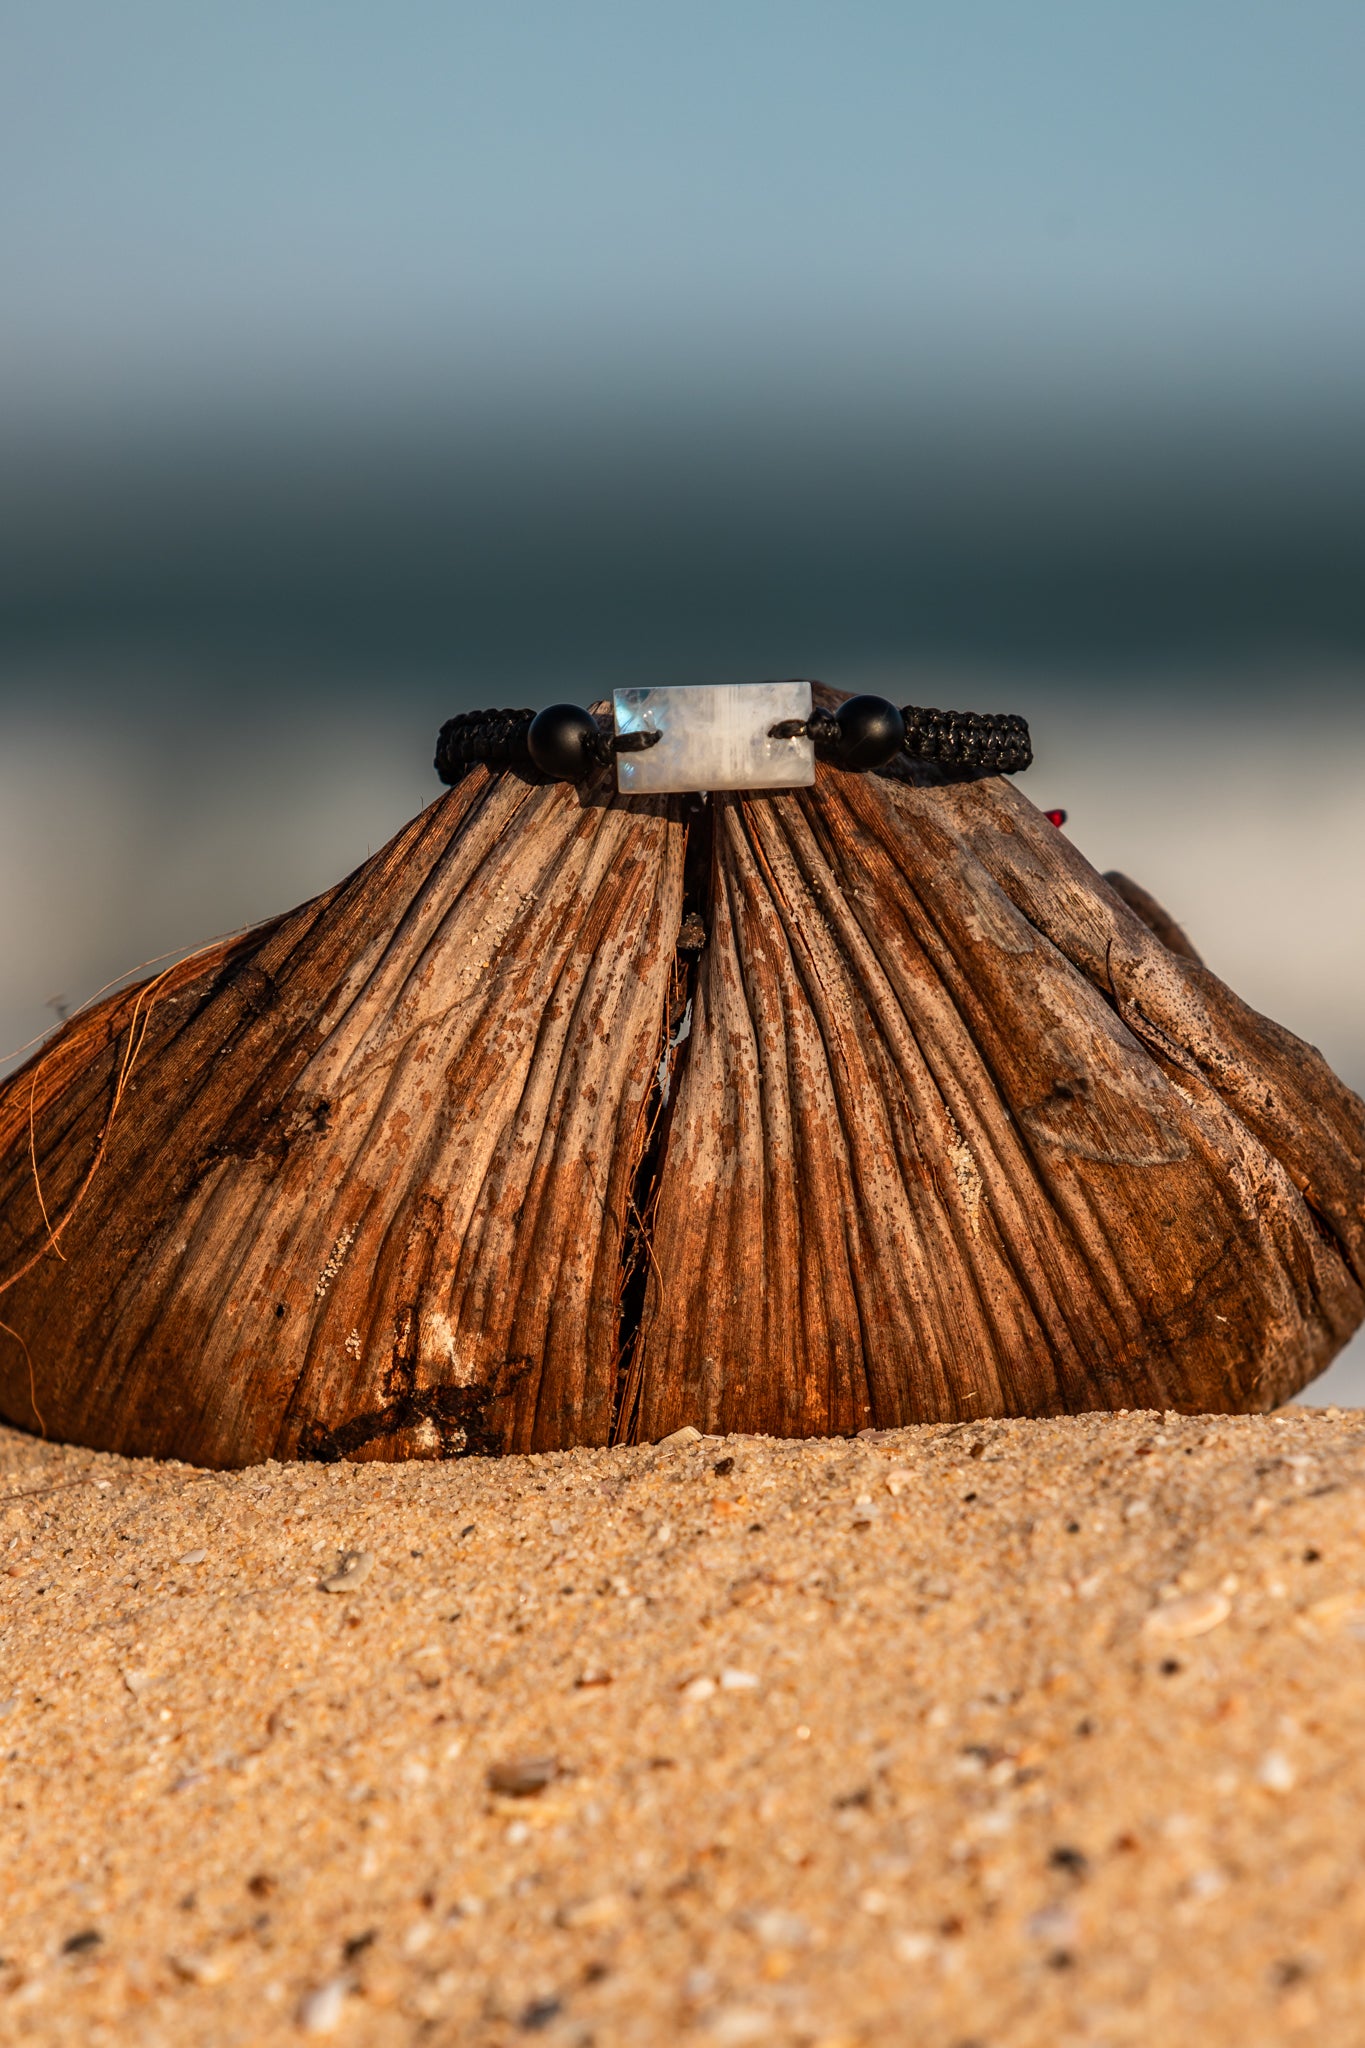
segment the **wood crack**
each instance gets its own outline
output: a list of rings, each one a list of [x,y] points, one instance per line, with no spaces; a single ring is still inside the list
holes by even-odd
[[[666,1307],[664,1281],[654,1254],[653,1240],[673,1124],[683,1077],[693,1043],[692,1026],[702,960],[711,918],[715,879],[714,806],[706,796],[684,798],[685,842],[681,915],[664,1013],[661,1023],[653,1082],[643,1117],[644,1140],[631,1187],[627,1225],[621,1249],[616,1370],[610,1441],[632,1442],[638,1418],[650,1280],[656,1283],[655,1317]]]

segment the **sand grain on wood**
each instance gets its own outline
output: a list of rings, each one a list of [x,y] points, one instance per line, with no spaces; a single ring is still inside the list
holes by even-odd
[[[0,1755],[3,1784],[0,2034],[13,2042],[253,2044],[328,2036],[355,2043],[916,2043],[919,2048],[1358,2042],[1365,1999],[1365,1762],[1365,1416],[1298,1410],[1268,1419],[1123,1416],[903,1430],[874,1440],[785,1443],[748,1438],[452,1464],[267,1466],[224,1475],[65,1450],[0,1432]]]

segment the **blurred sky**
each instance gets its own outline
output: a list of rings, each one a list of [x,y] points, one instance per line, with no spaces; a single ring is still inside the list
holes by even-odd
[[[1365,146],[1360,110],[1365,20],[1359,5],[1238,0],[1060,0],[1044,9],[998,0],[693,1],[692,5],[355,0],[235,0],[231,7],[186,7],[181,0],[5,0],[0,119],[7,210],[5,408],[20,413],[307,397],[414,382],[454,398],[627,383],[646,404],[782,385],[828,394],[948,375],[1003,386],[1205,383],[1223,390],[1358,378],[1365,306],[1358,238]]]
[[[434,728],[457,707],[594,694],[614,683],[803,673],[921,701],[1024,710],[1039,731],[1038,800],[1066,803],[1084,850],[1166,894],[1221,972],[1365,1083],[1365,956],[1360,927],[1365,676],[1365,11],[1356,0],[914,4],[914,0],[523,4],[0,0],[0,1047],[17,1044],[124,966],[282,907],[332,880],[431,796]]]

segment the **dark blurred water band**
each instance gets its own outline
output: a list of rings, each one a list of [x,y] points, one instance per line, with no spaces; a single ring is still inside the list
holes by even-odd
[[[56,653],[72,682],[126,649],[154,692],[160,649],[177,695],[227,661],[240,687],[278,687],[281,665],[324,666],[333,687],[371,687],[377,669],[436,668],[522,692],[548,673],[601,681],[829,671],[877,660],[1043,667],[1058,678],[1140,665],[1149,689],[1165,664],[1177,689],[1190,662],[1234,693],[1276,686],[1287,662],[1324,677],[1365,657],[1365,410],[1337,394],[1330,406],[1258,411],[1063,409],[739,408],[690,421],[588,408],[579,416],[421,417],[196,424],[46,442],[10,432],[0,467],[0,669],[12,679]]]

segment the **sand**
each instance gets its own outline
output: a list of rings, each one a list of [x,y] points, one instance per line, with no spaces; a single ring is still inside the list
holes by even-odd
[[[1358,2043],[1365,2037],[1365,1555],[1365,1414],[1296,1409],[1268,1418],[1108,1417],[911,1430],[852,1442],[720,1441],[450,1465],[268,1466],[228,1475],[122,1460],[0,1433],[0,1747],[3,1787],[0,2037],[13,2042],[256,2044],[328,2035],[344,2043],[916,2044],[916,2048],[1105,2048],[1105,2044]]]

